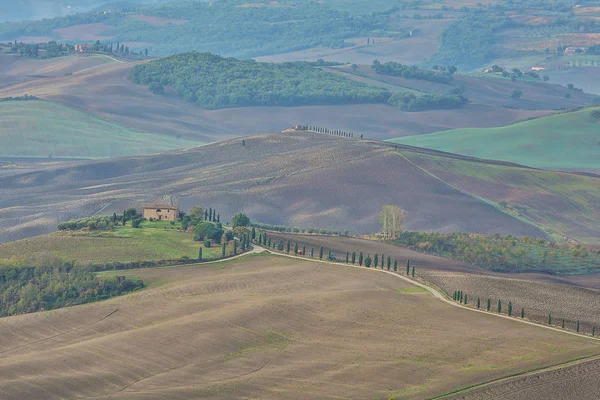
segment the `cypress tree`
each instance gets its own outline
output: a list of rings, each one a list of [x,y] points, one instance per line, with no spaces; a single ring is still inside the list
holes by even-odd
[[[202,254],[203,250],[202,247],[199,248],[198,261],[202,261]]]
[[[122,225],[125,226],[126,222],[126,212],[124,209],[123,216],[123,221]]]
[[[377,252],[374,256],[374,258],[373,262],[374,268],[377,268],[378,264],[378,256]]]
[[[233,240],[234,244],[234,255],[238,254],[237,253],[237,240],[235,239]]]
[[[205,209],[204,216],[204,220],[207,221],[208,221],[208,211],[209,210]]]
[[[372,259],[369,253],[365,259],[365,267],[370,268],[372,261]]]
[[[513,302],[509,301],[508,308],[508,316],[511,316],[512,314],[512,303]]]
[[[522,308],[521,313],[521,319],[523,319],[525,315],[524,310],[524,308]]]
[[[408,276],[410,272],[410,260],[407,260],[406,267],[406,275]]]
[[[459,298],[461,304],[463,301],[463,294],[462,290],[459,290]]]
[[[491,301],[489,298],[487,301],[487,309],[486,309],[489,313],[491,306]]]
[[[323,256],[324,248],[322,247],[320,247],[319,253],[319,257],[322,261],[323,258]]]
[[[453,300],[456,301],[456,297],[457,293],[458,292],[454,291],[453,296]]]
[[[113,223],[116,224],[117,218],[116,212],[114,212],[113,215]]]
[[[327,259],[331,261],[332,260],[334,259],[333,255],[331,250],[328,251],[328,255]]]
[[[267,235],[266,231],[263,235],[263,239],[265,246],[267,243]],[[271,241],[270,237],[268,240],[269,244]]]
[[[596,325],[592,326],[592,335],[594,338],[595,334],[595,326]]]
[[[212,208],[209,208],[209,221],[212,222],[213,217],[213,213]]]
[[[467,294],[465,294],[464,297],[464,303],[465,305],[468,304]]]
[[[222,247],[222,258],[226,257],[225,256],[226,250],[226,244],[227,243],[223,242]]]
[[[268,247],[272,247],[274,246],[274,242],[272,246],[272,243],[271,238],[269,238],[268,241]]]
[[[255,227],[252,227],[251,235],[252,240],[255,240],[256,236],[256,231]]]
[[[480,299],[478,296],[477,301],[477,309],[480,309]]]
[[[563,330],[565,327],[565,321],[563,317],[562,321],[562,325],[561,326]]]
[[[360,252],[359,255],[359,266],[362,266],[363,262],[363,252]]]
[[[397,268],[398,264],[397,259],[394,259],[394,272],[397,272]]]
[[[346,255],[346,261],[345,261],[347,265],[349,262],[349,253],[347,250]]]
[[[302,251],[302,255],[305,256],[306,256],[306,246],[303,246]]]
[[[578,320],[577,319],[576,332],[579,332],[580,330],[580,321]]]
[[[387,260],[387,270],[389,271],[391,267],[391,256],[388,255]]]
[[[299,248],[298,243],[295,243],[294,248],[294,254],[297,255],[298,253]]]
[[[500,299],[498,300],[497,311],[499,313],[501,313],[502,308],[501,305],[501,301]]]
[[[412,266],[412,275],[413,279],[415,275],[415,268],[416,267]]]
[[[259,244],[262,244],[263,240],[262,237],[262,233],[259,232],[259,235],[258,240]]]
[[[217,214],[216,222],[219,223],[220,223],[220,214]]]
[[[286,252],[289,254],[291,250],[291,243],[288,239],[286,246]]]
[[[314,248],[315,247],[311,248],[310,257],[313,258],[314,256]]]
[[[548,317],[548,325],[551,325],[552,320],[551,315],[549,312]]]
[[[352,254],[351,261],[353,265],[355,264],[356,260],[356,252],[353,251]]]

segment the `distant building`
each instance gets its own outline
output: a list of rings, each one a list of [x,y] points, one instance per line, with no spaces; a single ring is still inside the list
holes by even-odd
[[[536,71],[534,72],[543,71],[547,68],[535,66],[531,68],[531,71]]]
[[[86,44],[76,44],[75,47],[75,51],[80,53],[84,53],[89,51],[89,46]]]
[[[179,210],[177,206],[167,204],[153,203],[145,204],[143,208],[143,216],[145,219],[162,220],[173,221],[177,220],[179,214]]]

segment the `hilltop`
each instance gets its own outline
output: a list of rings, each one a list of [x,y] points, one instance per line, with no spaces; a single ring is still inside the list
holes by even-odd
[[[599,168],[600,150],[598,144],[600,120],[593,116],[594,111],[600,110],[600,108],[593,108],[549,116],[497,128],[478,128],[450,130],[431,134],[403,137],[389,140],[393,142],[428,148],[476,157],[508,161],[540,168],[592,170]]]
[[[406,209],[409,214],[407,229],[447,232],[455,231],[545,236],[540,227],[551,233],[593,242],[600,237],[597,215],[598,209],[590,199],[600,198],[598,178],[543,171],[406,148],[400,149],[378,142],[305,132],[290,132],[247,137],[231,140],[184,151],[90,162],[51,169],[0,177],[0,222],[4,230],[2,241],[53,231],[58,222],[95,213],[119,211],[132,203],[148,200],[158,195],[175,195],[184,209],[197,204],[221,204],[223,219],[235,212],[243,211],[255,221],[291,226],[320,227],[364,233],[379,230],[377,216],[383,204],[395,203]],[[559,216],[552,211],[557,201],[564,205]],[[499,184],[498,176],[508,177]],[[576,188],[579,196],[571,195]]]

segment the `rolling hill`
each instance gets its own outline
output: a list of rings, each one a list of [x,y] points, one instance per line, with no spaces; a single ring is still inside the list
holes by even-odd
[[[540,226],[555,234],[591,242],[600,241],[600,227],[598,220],[599,178],[543,171],[443,154],[412,149],[395,150],[393,146],[378,142],[304,132],[289,132],[246,137],[244,147],[240,138],[184,151],[90,162],[45,170],[0,177],[0,223],[3,233],[0,240],[5,241],[53,231],[58,222],[95,213],[101,210],[106,213],[121,212],[125,207],[163,195],[176,195],[182,208],[187,209],[194,205],[218,204],[223,219],[229,219],[234,212],[244,211],[255,221],[292,226],[328,228],[359,233],[372,232],[379,229],[377,217],[382,205],[395,203],[408,210],[407,228],[416,230],[455,231],[545,236]],[[561,213],[555,213],[558,205],[562,208]]]
[[[0,389],[5,399],[38,398],[76,398],[80,397],[126,399],[202,398],[211,399],[234,398],[287,399],[308,398],[336,399],[340,397],[413,399],[431,397],[477,383],[598,353],[598,343],[592,340],[458,308],[443,302],[419,288],[396,277],[370,270],[323,264],[309,260],[293,260],[271,255],[255,255],[212,265],[126,271],[150,285],[148,289],[100,302],[44,312],[2,318],[3,335],[0,339]]]
[[[600,108],[593,108],[578,111],[549,116],[497,128],[473,128],[444,131],[430,134],[402,137],[389,140],[392,142],[428,148],[475,157],[508,161],[539,168],[594,170],[600,168],[600,121],[592,117],[591,112]]]
[[[0,98],[21,96],[28,94],[121,124],[131,129],[174,136],[182,135],[186,139],[202,142],[212,142],[247,135],[268,132],[276,132],[297,124],[307,124],[362,133],[368,138],[386,139],[413,134],[430,133],[447,129],[474,127],[489,127],[503,125],[535,116],[545,115],[549,112],[543,108],[536,110],[521,110],[486,104],[470,104],[459,110],[437,110],[414,113],[408,113],[384,104],[361,104],[285,107],[246,107],[215,110],[206,110],[186,101],[167,86],[163,95],[153,95],[145,86],[135,84],[128,78],[130,71],[136,63],[121,63],[104,56],[81,57],[75,56],[44,60],[17,59],[0,53]],[[363,83],[373,86],[385,85],[370,78]],[[344,75],[352,79],[363,78],[348,74]]]
[[[138,132],[108,121],[59,105],[42,101],[9,101],[0,103],[0,140],[4,144],[0,150],[0,157],[101,158],[151,153],[198,146],[202,143],[154,133]]]

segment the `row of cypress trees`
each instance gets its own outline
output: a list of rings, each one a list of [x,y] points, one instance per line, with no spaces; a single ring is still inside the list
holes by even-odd
[[[465,305],[468,305],[468,295],[461,290],[458,290],[453,292],[453,300]],[[509,301],[506,313],[509,317],[513,315],[513,306],[511,301]],[[497,303],[496,311],[498,314],[502,313],[502,301],[499,299]],[[575,324],[575,331],[580,333],[581,327],[580,320],[577,320]],[[486,311],[490,312],[491,308],[491,299],[488,298],[485,309]],[[548,313],[547,325],[552,325],[553,319],[551,313]],[[481,300],[478,296],[475,303],[477,309],[481,309]],[[520,313],[520,318],[523,319],[525,318],[525,311],[522,306]],[[591,335],[595,338],[595,325],[593,325],[591,331]],[[565,329],[565,320],[563,317],[561,325],[561,329]]]
[[[350,138],[354,138],[354,133],[348,132],[341,130],[331,130],[327,128],[317,126],[305,125],[299,125],[296,129],[298,130],[315,132],[327,134],[344,137]],[[361,139],[363,136],[361,134]]]

